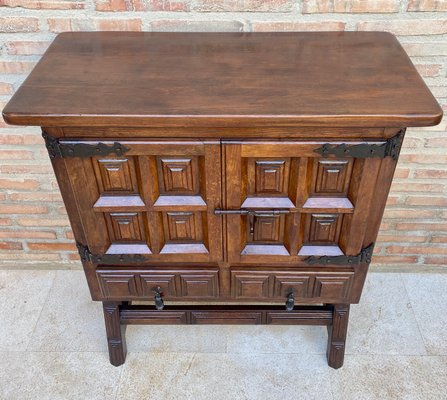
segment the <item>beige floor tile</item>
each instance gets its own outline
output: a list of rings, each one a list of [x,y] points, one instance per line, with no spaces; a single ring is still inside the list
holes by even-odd
[[[443,274],[402,274],[402,278],[404,283],[422,335],[426,347],[429,354],[434,355],[447,355],[447,275]]]
[[[34,352],[1,352],[0,357],[0,399],[5,400],[83,400],[114,400],[122,368],[113,367],[108,363],[107,354],[95,352],[78,353]]]
[[[309,400],[314,399],[323,400],[332,399],[330,387],[329,370],[323,355],[257,354],[134,354],[129,354],[121,380],[117,398],[121,400],[157,399],[172,400],[184,399],[203,400],[211,400],[267,399],[271,400],[288,398]]]
[[[28,350],[35,351],[106,351],[107,347],[101,302],[92,302],[83,271],[57,271],[54,283],[32,337]]]
[[[327,336],[327,331],[326,327],[318,326],[241,326],[233,325],[227,327],[228,343],[228,353],[285,353],[308,354],[325,354],[326,350]]]
[[[154,325],[150,326],[138,325],[128,325],[126,333],[127,347],[129,351],[136,352],[165,352],[190,353],[197,352],[208,353],[225,352],[227,348],[227,338],[225,334],[225,327],[214,325],[203,325],[199,326],[183,325]]]
[[[345,364],[340,370],[331,370],[331,379],[333,386],[334,400],[437,400],[446,399],[447,381],[447,357],[419,356],[397,356],[367,355],[361,356],[351,355],[345,358]]]
[[[423,355],[427,353],[409,300],[403,283],[399,274],[381,273],[372,273],[368,276],[360,304],[351,306],[347,343],[347,354],[368,354]]]
[[[43,306],[47,297],[56,272],[47,271],[17,270],[15,271],[0,271],[0,304],[2,305],[0,309],[0,351],[21,351],[25,350],[29,343],[31,334],[37,322]]]

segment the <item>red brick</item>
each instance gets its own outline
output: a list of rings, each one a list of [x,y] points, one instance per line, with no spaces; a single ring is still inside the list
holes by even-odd
[[[424,264],[430,264],[439,265],[443,265],[443,266],[447,265],[447,256],[440,256],[436,257],[425,257],[424,260]]]
[[[11,218],[0,218],[0,226],[7,226],[11,225],[12,221]]]
[[[66,232],[65,233],[65,237],[68,239],[74,239],[74,235],[72,231],[68,231]]]
[[[416,196],[414,197],[410,196],[406,199],[405,203],[409,205],[426,206],[436,206],[447,207],[447,198],[443,197],[422,197]]]
[[[22,243],[18,242],[7,242],[4,241],[0,242],[0,250],[22,250],[23,248]]]
[[[140,19],[115,19],[111,20],[105,19],[95,20],[95,26],[97,30],[114,31],[141,31],[142,27],[142,23]]]
[[[400,223],[396,223],[396,230],[415,231],[447,231],[447,223],[418,223],[402,222]]]
[[[415,171],[414,176],[415,178],[420,179],[447,179],[447,170],[440,170],[424,169],[420,169]]]
[[[40,183],[38,180],[32,179],[11,180],[7,179],[0,179],[0,189],[25,189],[29,190],[36,189],[39,187]]]
[[[76,245],[72,243],[55,243],[35,242],[29,242],[27,247],[31,250],[60,251],[76,251]]]
[[[375,264],[414,264],[418,262],[418,257],[416,256],[389,256],[391,255],[382,256],[374,255],[372,258],[372,263]]]
[[[400,197],[396,196],[394,196],[390,195],[387,199],[386,206],[390,206],[395,205],[399,203]]]
[[[6,49],[8,54],[13,55],[40,55],[44,53],[50,44],[52,42],[46,41],[10,41],[5,44]]]
[[[0,173],[7,174],[48,174],[53,173],[53,168],[49,165],[17,165],[0,165]]]
[[[411,184],[406,183],[402,183],[394,182],[392,185],[391,190],[394,192],[433,192],[442,192],[445,190],[445,186],[441,184],[419,183],[412,182]]]
[[[405,246],[396,245],[392,246],[386,246],[386,252],[390,254],[416,254],[420,255],[429,254],[447,254],[447,248],[443,247],[425,246]]]
[[[433,243],[447,243],[447,236],[433,236],[430,241]]]
[[[7,231],[0,231],[0,238],[22,238],[27,239],[31,238],[40,239],[56,239],[56,235],[55,232],[45,231],[40,231],[26,230],[22,231],[18,230],[9,230]]]
[[[67,211],[66,210],[65,206],[60,206],[62,207],[58,207],[58,213],[64,215],[68,215]]]
[[[447,4],[446,0],[409,0],[407,11],[447,11]]]
[[[302,11],[304,14],[311,13],[393,13],[399,11],[399,0],[302,0]]]
[[[49,30],[56,33],[70,31],[85,31],[98,30],[121,31],[141,31],[142,25],[141,20],[136,18],[132,19],[81,19],[59,18],[49,18],[47,21],[49,26]]]
[[[2,204],[0,208],[0,214],[44,214],[48,213],[48,208],[45,206],[28,205],[22,204]]]
[[[419,73],[420,74],[425,77],[435,77],[440,75],[440,71],[443,65],[439,64],[415,64],[415,66]]]
[[[447,155],[439,154],[402,154],[399,159],[401,163],[409,163],[430,164],[447,164]]]
[[[36,63],[35,62],[19,61],[3,61],[1,62],[0,63],[0,74],[26,74],[30,72],[34,67]]]
[[[40,192],[34,192],[30,193],[13,193],[9,194],[9,199],[12,201],[23,201],[44,202],[62,202],[62,198],[59,192],[52,193]]]
[[[364,31],[386,31],[398,35],[428,35],[443,34],[447,33],[447,19],[417,19],[405,20],[392,20],[394,19],[375,21],[361,22],[357,24],[357,30]]]
[[[243,32],[243,22],[235,21],[209,20],[203,21],[181,20],[159,20],[150,23],[151,29],[152,31],[169,32],[216,32],[222,31]]]
[[[23,251],[17,253],[13,253],[5,252],[1,255],[3,260],[17,260],[21,262],[28,260],[33,261],[59,261],[61,258],[59,253],[50,253],[46,252],[41,254],[35,253],[27,253]]]
[[[434,210],[410,209],[386,209],[384,214],[384,218],[391,219],[427,219],[436,218],[437,214],[438,213]]]
[[[285,12],[292,11],[294,6],[294,2],[290,0],[270,0],[266,1],[252,0],[197,0],[193,9],[200,12]]]
[[[20,7],[30,9],[64,10],[69,9],[84,9],[84,0],[0,0],[0,6],[15,7]]]
[[[36,32],[39,30],[38,19],[33,17],[15,17],[10,16],[6,17],[0,17],[0,32],[8,33],[19,32]],[[0,7],[2,4],[1,2],[6,0],[0,0]]]
[[[394,177],[395,178],[408,178],[409,174],[409,169],[407,168],[398,167],[395,172]]]
[[[447,136],[442,136],[444,137],[432,137],[427,139],[426,143],[426,147],[443,148],[447,147]]]
[[[44,226],[48,226],[46,227],[55,226],[60,226],[64,227],[69,226],[69,221],[66,219],[60,219],[54,218],[52,217],[51,219],[25,218],[21,218],[17,220],[17,223],[22,226],[30,226],[28,227],[37,226],[35,227]]]
[[[377,238],[377,243],[382,243],[380,242],[387,243],[385,242],[400,243],[406,243],[404,242],[413,243],[422,243],[426,242],[427,236],[408,235],[386,234],[379,234]]]
[[[95,0],[95,9],[98,11],[171,11],[189,11],[189,3],[185,1],[167,0]]]
[[[13,86],[9,83],[4,82],[0,82],[0,95],[8,95],[13,93],[14,91],[14,90]]]
[[[80,257],[78,253],[72,253],[74,254],[69,254],[69,260],[78,261],[80,261]]]
[[[253,31],[263,32],[284,31],[342,31],[345,29],[346,23],[340,21],[336,21],[312,22],[256,22],[252,24]]]

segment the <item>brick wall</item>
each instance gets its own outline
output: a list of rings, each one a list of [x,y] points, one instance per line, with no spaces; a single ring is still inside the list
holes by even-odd
[[[447,0],[171,0],[0,0],[0,107],[1,109],[32,68],[58,32],[86,30],[197,31],[271,31],[338,30],[384,30],[396,34],[441,105],[447,110]],[[66,214],[39,130],[35,128],[11,127],[0,120],[0,265],[55,264],[62,266],[79,265]],[[426,129],[409,129],[405,141],[375,252],[374,263],[377,267],[413,267],[419,269],[441,269],[447,262],[447,118],[439,126]]]

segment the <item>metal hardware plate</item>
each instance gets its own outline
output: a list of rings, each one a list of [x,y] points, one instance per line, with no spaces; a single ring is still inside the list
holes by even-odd
[[[344,265],[356,265],[362,263],[370,263],[374,247],[374,242],[368,246],[362,249],[360,253],[356,256],[348,256],[344,255],[336,256],[313,256],[307,257],[304,261],[309,264],[321,264]]]
[[[50,158],[63,157],[82,157],[103,156],[113,154],[120,156],[131,150],[118,142],[115,142],[111,145],[100,142],[95,144],[77,143],[61,143],[58,139],[51,136],[43,131],[42,135],[45,141]]]
[[[92,254],[87,246],[77,242],[76,244],[80,257],[83,262],[91,262],[95,264],[103,263],[112,264],[123,264],[140,262],[144,262],[146,258],[142,255],[136,254],[105,254],[100,256]]]
[[[348,143],[336,144],[326,143],[322,146],[314,150],[314,152],[318,153],[325,157],[332,155],[339,157],[370,158],[374,157],[379,158],[384,158],[388,156],[392,157],[395,160],[397,160],[403,139],[405,129],[401,129],[396,135],[388,139],[386,142],[379,144],[364,143],[351,145]]]

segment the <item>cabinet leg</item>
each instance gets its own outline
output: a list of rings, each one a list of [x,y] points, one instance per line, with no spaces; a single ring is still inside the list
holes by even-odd
[[[346,337],[347,333],[350,304],[334,304],[333,317],[332,325],[328,325],[328,336],[327,357],[329,366],[336,369],[342,367],[344,359]]]
[[[104,314],[110,361],[113,366],[120,366],[125,362],[126,354],[125,331],[126,325],[120,325],[120,308],[121,302],[103,302],[103,308]]]

